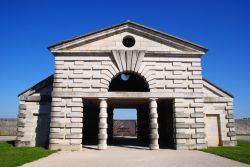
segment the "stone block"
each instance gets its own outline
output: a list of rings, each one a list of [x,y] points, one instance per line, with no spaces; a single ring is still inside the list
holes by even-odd
[[[51,138],[49,139],[63,139],[65,135],[62,133],[50,133],[49,137]]]
[[[19,113],[18,116],[18,118],[25,118],[26,116],[26,114],[24,113]]]
[[[191,134],[177,133],[176,136],[177,139],[189,139],[191,136]]]
[[[225,118],[228,119],[233,119],[234,118],[233,114],[228,114],[228,116],[227,114]]]
[[[66,126],[68,128],[77,128],[80,127],[78,128],[83,127],[83,124],[81,123],[67,123]]]
[[[66,139],[81,139],[82,137],[82,133],[73,133],[69,134],[66,134]]]
[[[73,133],[82,133],[82,128],[71,128],[70,132]]]
[[[65,127],[65,124],[64,123],[56,122],[51,122],[50,125],[51,128],[61,128]]]
[[[197,139],[204,139],[206,135],[204,134],[206,133],[195,133],[197,134],[192,134],[192,138]]]
[[[61,139],[50,139],[49,142],[51,144],[59,144],[61,141]]]
[[[205,123],[199,122],[201,123],[198,123],[190,124],[190,127],[193,128],[204,128],[205,127]]]
[[[72,117],[77,118],[75,117],[79,118],[82,118],[83,117],[83,113],[79,112],[69,112],[71,113],[67,113],[67,117]]]
[[[78,151],[82,150],[82,144],[70,144],[72,145],[66,144],[49,144],[49,148],[52,150],[56,150],[69,151]]]
[[[175,127],[176,125],[176,128],[189,128],[191,126],[189,124],[185,123],[176,123]]]
[[[227,136],[231,137],[232,136],[236,136],[236,133],[233,131],[229,132],[227,132]]]
[[[26,105],[24,104],[20,104],[19,106],[19,110],[26,110]]]
[[[202,76],[200,75],[191,75],[193,76],[189,76],[188,79],[193,80],[197,80],[195,79],[200,80],[202,79]]]
[[[83,112],[83,108],[81,107],[72,107],[71,110],[73,112]]]
[[[175,118],[188,118],[190,114],[181,112],[175,112],[174,116],[175,114]]]
[[[50,132],[53,133],[60,133],[61,132],[61,128],[50,128]]]
[[[76,103],[78,102],[71,102],[67,103],[67,106],[70,107],[83,107],[83,103],[78,103],[80,102]]]
[[[51,112],[51,117],[65,117],[65,113],[63,112]]]
[[[200,108],[204,106],[204,103],[192,103],[191,102],[190,107],[198,107],[196,108],[200,107]]]
[[[191,117],[194,118],[203,118],[205,115],[205,113],[201,112],[194,112],[196,113],[191,113]]]
[[[82,139],[71,139],[70,142],[72,144],[82,144]]]
[[[72,101],[75,102],[82,102],[82,98],[72,98]]]
[[[226,124],[226,127],[231,128],[231,127],[235,127],[235,123],[232,123],[230,122]]]
[[[83,122],[83,119],[81,118],[71,118],[71,122],[74,122],[72,123],[77,122]]]

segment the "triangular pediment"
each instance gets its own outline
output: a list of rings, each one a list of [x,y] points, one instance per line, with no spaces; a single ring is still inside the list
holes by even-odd
[[[65,52],[70,51],[74,52],[95,51],[128,50],[142,50],[156,52],[184,53],[204,54],[207,50],[207,49],[199,45],[193,43],[165,33],[155,30],[133,22],[127,20],[127,22],[107,28],[98,31],[67,40],[56,44],[49,47],[52,52]],[[127,36],[132,36],[135,40],[135,44],[131,47],[127,48],[127,47],[123,45],[123,39]]]

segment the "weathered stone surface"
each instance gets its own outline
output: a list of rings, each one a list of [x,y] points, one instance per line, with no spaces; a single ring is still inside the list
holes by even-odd
[[[194,112],[196,113],[191,113],[191,117],[194,118],[202,118],[206,115],[202,112]]]
[[[235,123],[227,123],[227,125],[226,125],[228,128],[235,127]]]
[[[184,134],[178,133],[176,135],[177,140],[178,139],[186,139],[191,138],[191,134],[186,134],[182,133]]]
[[[73,133],[69,134],[66,134],[66,137],[64,138],[69,139],[81,139],[82,137],[82,133]]]
[[[236,133],[233,131],[229,132],[226,134],[231,137],[232,136],[236,136]]]
[[[188,118],[190,114],[186,113],[184,113],[176,112],[175,115],[176,118]]]
[[[68,128],[72,127],[71,128],[77,127],[75,128],[82,127],[84,125],[81,123],[69,123],[65,125],[67,126],[65,127],[70,127]]]
[[[100,132],[92,132],[98,139],[98,149],[107,149],[108,126],[110,121],[109,105],[120,101],[129,106],[133,105],[142,107],[150,115],[143,119],[146,128],[142,128],[149,137],[149,149],[159,149],[158,142],[163,125],[157,122],[163,117],[158,113],[161,109],[165,111],[168,129],[173,129],[173,141],[176,141],[175,149],[193,149],[206,148],[206,136],[207,132],[205,121],[209,115],[217,115],[212,127],[220,131],[218,138],[233,145],[235,140],[233,110],[233,96],[219,88],[202,77],[201,56],[208,50],[203,47],[160,32],[149,29],[131,22],[128,22],[94,33],[54,45],[49,48],[55,57],[55,74],[42,81],[19,95],[20,102],[19,107],[17,137],[17,145],[35,146],[37,142],[34,136],[39,137],[37,128],[42,127],[45,133],[50,133],[50,149],[81,150],[83,134],[88,133],[88,129],[84,129],[83,124],[92,121],[84,118],[90,113],[94,115],[90,119],[99,119],[99,123],[95,120],[95,128]],[[118,91],[110,91],[110,84],[122,73],[129,73],[130,77],[142,79],[148,89],[147,91],[136,91],[132,90]],[[128,37],[134,41],[134,45],[128,48],[123,41]],[[172,104],[164,109],[165,102],[169,103],[171,98]],[[96,109],[99,104],[99,112],[95,115]],[[131,85],[136,86],[137,82]]]
[[[192,138],[198,139],[202,139],[205,138],[205,133],[195,133],[197,134],[192,134]]]
[[[61,133],[50,133],[50,138],[53,139],[57,139],[64,138],[65,135]]]

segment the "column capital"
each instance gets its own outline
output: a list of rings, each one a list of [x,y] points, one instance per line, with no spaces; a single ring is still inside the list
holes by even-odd
[[[153,97],[148,99],[151,101],[157,101],[159,99],[155,97]]]
[[[150,100],[149,107],[152,108],[157,108],[157,99],[159,98],[150,98]]]
[[[103,97],[99,98],[97,98],[101,101],[105,101],[109,98]]]

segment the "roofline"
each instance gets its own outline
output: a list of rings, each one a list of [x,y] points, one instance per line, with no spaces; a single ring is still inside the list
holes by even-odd
[[[18,97],[25,93],[34,87],[38,85],[52,77],[53,77],[53,74],[44,79],[40,81],[34,85],[30,87],[27,89],[26,89],[17,95],[17,97]]]
[[[199,48],[203,50],[206,53],[208,50],[209,49],[201,45],[191,42],[175,36],[167,33],[163,32],[157,30],[140,24],[133,22],[129,20],[128,21],[122,22],[122,23],[111,26],[98,30],[94,32],[86,33],[86,34],[74,37],[67,40],[64,40],[62,41],[49,46],[48,49],[51,51],[52,48],[65,43],[70,42],[74,40],[76,40],[80,38],[85,37],[98,33],[114,28],[122,26],[128,24],[132,24],[148,30],[167,36],[171,38],[176,39],[189,44]]]
[[[203,80],[210,84],[221,91],[226,94],[232,98],[234,98],[234,96],[230,93],[224,90],[216,85],[210,81],[204,78],[203,79]]]

